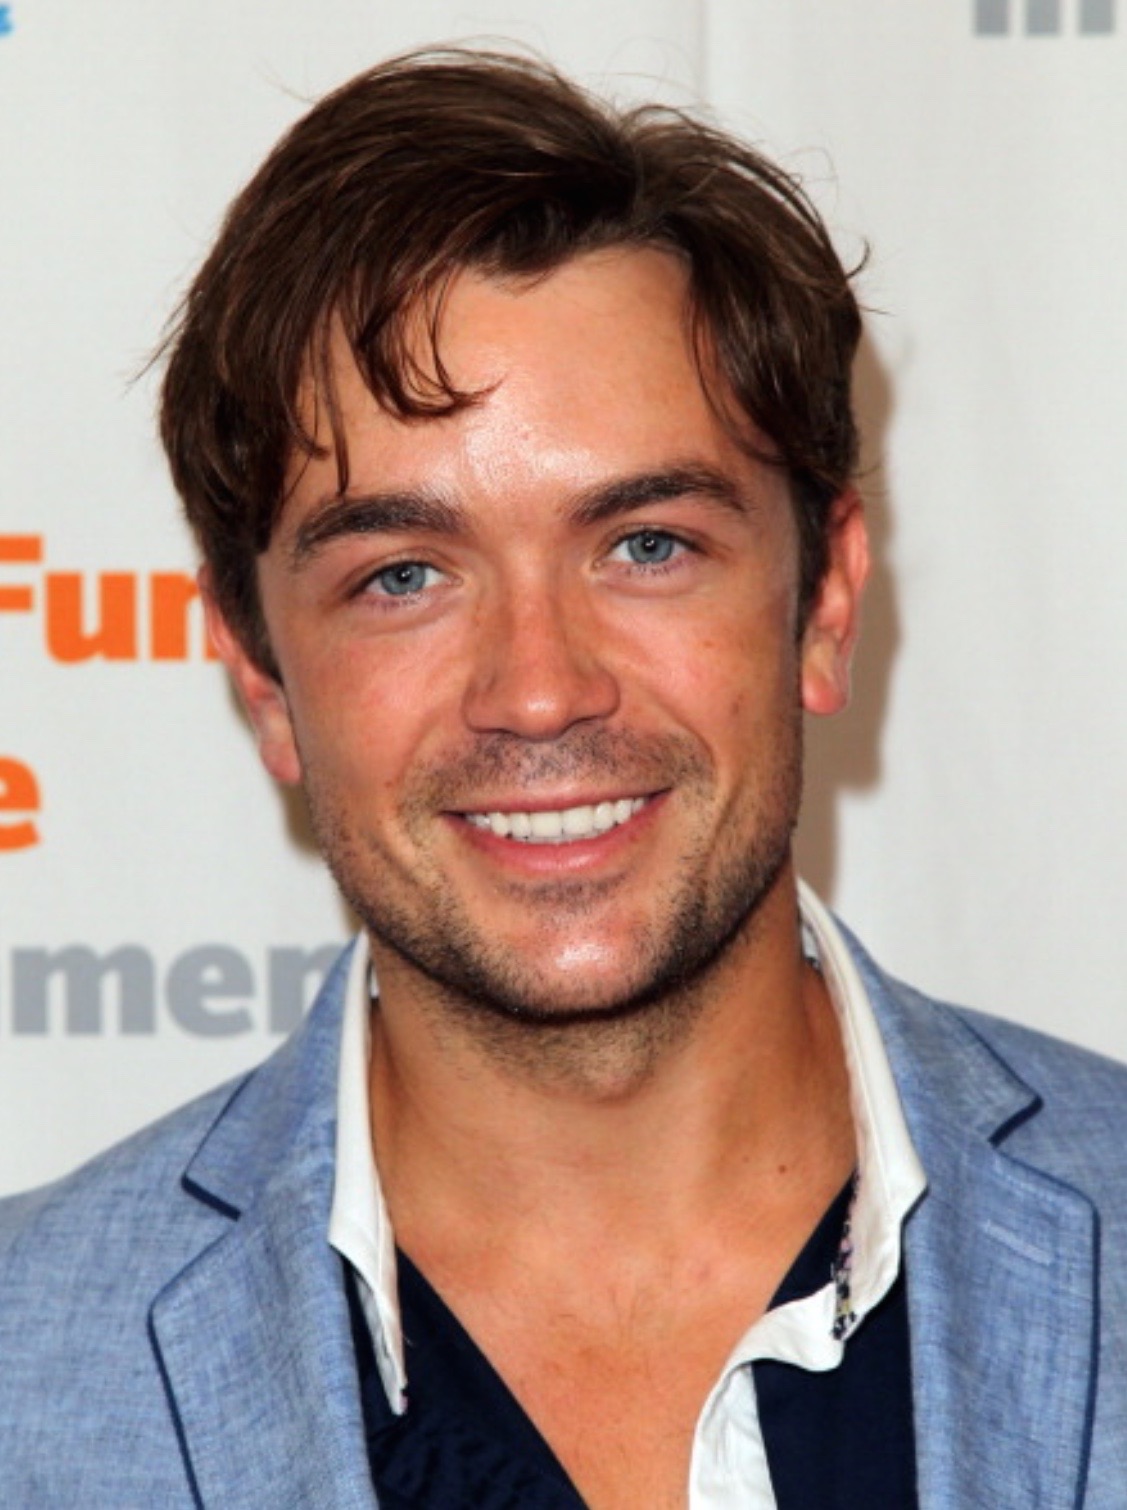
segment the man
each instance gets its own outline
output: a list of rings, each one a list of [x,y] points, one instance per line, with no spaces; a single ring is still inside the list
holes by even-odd
[[[162,433],[201,550],[210,623],[274,778],[304,787],[322,850],[364,929],[295,1038],[259,1071],[147,1130],[61,1184],[5,1204],[0,1217],[0,1502],[17,1506],[508,1507],[1121,1506],[1127,1501],[1125,1302],[1124,1070],[1015,1027],[929,1002],[883,975],[795,878],[790,845],[800,797],[801,717],[843,707],[867,561],[848,380],[860,324],[847,277],[801,190],[752,151],[671,112],[614,113],[544,69],[503,58],[457,53],[402,58],[347,85],[294,128],[234,205],[171,339]]]

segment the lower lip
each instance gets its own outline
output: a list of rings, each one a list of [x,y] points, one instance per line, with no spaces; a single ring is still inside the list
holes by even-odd
[[[513,870],[532,875],[560,875],[588,869],[607,862],[639,839],[652,823],[667,794],[661,793],[648,800],[642,808],[625,822],[595,836],[558,843],[538,843],[533,840],[516,840],[495,835],[491,829],[479,827],[458,815],[448,815],[449,821],[456,826],[458,833],[477,850]]]

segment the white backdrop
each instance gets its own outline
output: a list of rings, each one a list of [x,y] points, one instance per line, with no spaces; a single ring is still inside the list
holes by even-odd
[[[509,0],[509,4],[300,0],[14,0],[0,9],[0,1192],[49,1177],[174,1103],[265,1055],[295,1018],[347,922],[292,813],[268,785],[185,595],[193,558],[152,435],[153,379],[137,374],[229,198],[305,102],[382,55],[416,43],[469,38],[530,44],[601,89],[686,103],[699,99],[806,176],[850,257],[872,242],[862,295],[874,312],[859,382],[869,445],[868,499],[880,552],[852,714],[812,733],[811,788],[801,843],[804,869],[891,968],[932,989],[1127,1057],[1127,1016],[1120,1003],[1127,944],[1117,919],[1127,837],[1121,773],[1127,766],[1127,507],[1127,16],[1109,0],[600,0]]]

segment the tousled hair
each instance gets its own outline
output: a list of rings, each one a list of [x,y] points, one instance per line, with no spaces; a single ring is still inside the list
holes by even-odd
[[[330,364],[330,334],[338,321],[371,394],[392,414],[417,417],[448,413],[476,400],[449,381],[437,342],[442,299],[451,280],[463,269],[498,277],[541,276],[585,252],[648,247],[667,250],[682,261],[688,276],[688,316],[703,381],[748,445],[754,433],[789,477],[800,549],[800,615],[803,620],[826,569],[830,507],[852,480],[859,446],[850,400],[850,371],[861,319],[848,277],[814,208],[794,179],[748,146],[679,111],[651,105],[618,111],[536,61],[457,49],[410,54],[377,66],[327,96],[286,134],[230,207],[217,240],[169,327],[160,429],[175,481],[225,617],[259,664],[274,670],[258,592],[256,558],[267,548],[285,500],[286,479],[295,459],[320,452],[300,400],[307,378],[328,418],[342,488],[347,485],[348,457]],[[429,333],[429,349],[418,352],[419,329]]]

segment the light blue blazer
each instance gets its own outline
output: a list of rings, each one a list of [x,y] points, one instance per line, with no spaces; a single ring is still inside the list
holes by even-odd
[[[0,1203],[0,1506],[10,1510],[373,1510],[340,1260],[325,1242],[332,1183],[337,1053],[345,969],[340,963],[299,1032],[259,1070],[178,1112],[54,1186]],[[930,1189],[906,1227],[910,1322],[921,1505],[929,1510],[1121,1510],[1127,1507],[1127,1069],[1015,1027],[934,1003],[883,976],[857,949]]]

